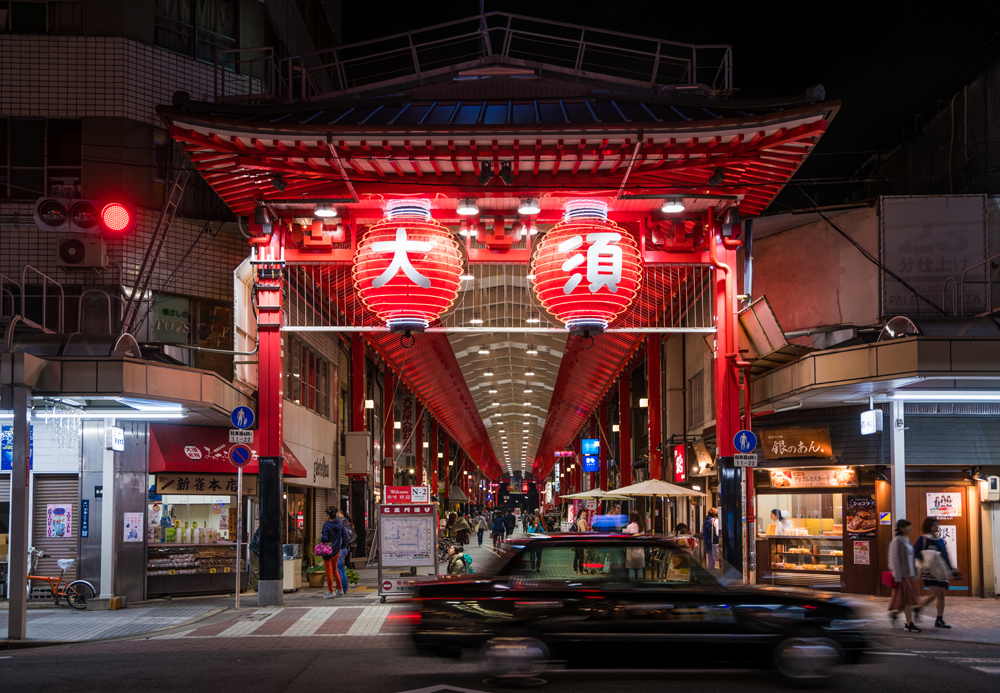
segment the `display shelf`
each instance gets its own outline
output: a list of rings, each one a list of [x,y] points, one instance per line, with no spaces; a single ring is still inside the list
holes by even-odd
[[[767,538],[769,546],[769,562],[771,570],[798,573],[842,574],[843,570],[843,540],[837,537],[772,536]]]

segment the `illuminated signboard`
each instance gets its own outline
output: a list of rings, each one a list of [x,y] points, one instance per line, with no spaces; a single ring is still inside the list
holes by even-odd
[[[599,439],[582,439],[581,444],[583,463],[583,472],[599,472],[599,447],[600,443]]]

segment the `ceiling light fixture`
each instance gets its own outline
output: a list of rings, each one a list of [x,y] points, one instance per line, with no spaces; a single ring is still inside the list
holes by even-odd
[[[518,210],[519,214],[526,215],[536,215],[541,211],[537,198],[521,198]]]
[[[712,186],[718,186],[722,185],[725,181],[725,172],[723,168],[717,167],[714,171],[712,175],[708,179],[708,184]]]
[[[529,394],[533,393],[533,390],[531,389],[525,389],[524,392],[525,394]]]
[[[484,161],[481,164],[480,173],[478,177],[478,182],[483,186],[487,185],[491,181],[494,176],[494,173],[492,163]]]
[[[315,206],[314,211],[314,216],[321,218],[331,218],[336,216],[336,211],[332,204],[320,203]]]
[[[476,215],[480,212],[476,201],[473,197],[460,200],[456,208],[456,213],[463,216],[469,216]]]
[[[503,162],[500,167],[500,171],[497,175],[506,186],[513,185],[514,179],[512,172],[512,167],[510,162]]]
[[[612,432],[618,432],[620,431],[620,427],[619,424],[616,423],[612,425]]]
[[[402,427],[402,422],[400,421],[394,421],[393,424],[393,428],[399,431]]]
[[[280,192],[284,192],[288,184],[288,182],[279,174],[275,174],[271,180],[272,186]]]
[[[479,313],[474,313],[470,320],[470,324],[477,325],[482,325],[483,323],[482,315]]]
[[[530,355],[536,355],[539,353],[537,347],[533,344],[528,344],[526,348],[526,353]]]
[[[527,377],[530,377],[535,375],[535,372],[533,371],[529,368],[530,369],[523,374]]]
[[[488,391],[489,394],[495,394],[498,392],[495,385],[491,383],[490,388]]]
[[[669,214],[673,213],[677,213],[685,211],[685,205],[682,199],[678,198],[667,198],[664,202],[661,208],[661,212]]]
[[[470,281],[475,279],[475,276],[471,272],[471,267],[469,268],[464,268],[462,273],[459,278],[463,281]]]
[[[536,324],[540,323],[540,318],[537,312],[532,311],[528,315],[526,322],[529,324]]]

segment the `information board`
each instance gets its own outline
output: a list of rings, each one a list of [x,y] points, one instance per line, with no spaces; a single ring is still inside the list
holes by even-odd
[[[436,565],[436,541],[437,519],[434,505],[392,504],[394,505],[379,505],[380,567],[419,567]]]

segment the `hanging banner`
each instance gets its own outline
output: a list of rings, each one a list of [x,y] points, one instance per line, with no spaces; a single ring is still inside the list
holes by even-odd
[[[72,505],[69,503],[59,504],[47,504],[46,519],[46,537],[51,538],[67,538],[72,536]]]
[[[927,516],[935,518],[950,518],[961,517],[962,513],[962,493],[927,493]]]

